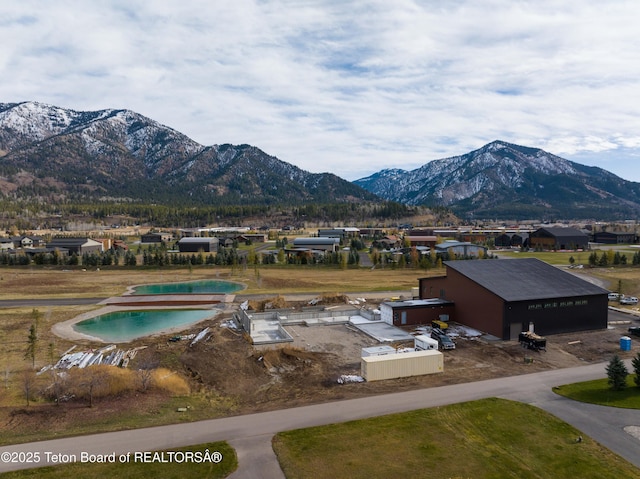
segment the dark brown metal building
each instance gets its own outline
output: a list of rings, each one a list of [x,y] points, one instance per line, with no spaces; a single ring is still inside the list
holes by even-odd
[[[532,248],[539,248],[547,250],[565,250],[588,249],[589,236],[575,228],[563,227],[543,227],[529,234],[529,246]]]
[[[420,279],[420,298],[438,298],[454,301],[456,321],[502,339],[517,339],[520,332],[528,330],[531,322],[538,334],[546,335],[577,331],[603,329],[607,328],[608,291],[567,272],[536,259],[450,261],[446,263],[447,276]]]

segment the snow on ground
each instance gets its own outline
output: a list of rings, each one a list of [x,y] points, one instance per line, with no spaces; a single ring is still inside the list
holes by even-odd
[[[447,331],[447,335],[453,337],[457,337],[476,338],[482,336],[481,332],[469,327],[461,325],[450,325]]]

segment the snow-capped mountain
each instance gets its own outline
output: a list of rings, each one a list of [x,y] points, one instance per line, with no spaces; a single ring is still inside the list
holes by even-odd
[[[0,195],[18,198],[38,198],[45,201],[111,198],[164,203],[188,203],[207,204],[299,202],[372,200],[376,197],[357,186],[330,173],[312,174],[267,154],[255,147],[247,145],[224,145],[203,146],[179,132],[132,111],[111,109],[88,112],[81,112],[35,102],[0,103]]]
[[[602,217],[619,218],[635,216],[640,212],[640,184],[623,180],[615,175],[600,168],[584,166],[538,149],[520,146],[500,141],[495,141],[477,150],[461,156],[431,161],[416,170],[386,169],[368,177],[357,180],[354,183],[383,198],[411,205],[437,205],[449,207],[458,214],[473,214],[477,217],[531,218]]]

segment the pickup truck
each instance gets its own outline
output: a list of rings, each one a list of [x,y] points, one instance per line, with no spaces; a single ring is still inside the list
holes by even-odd
[[[437,339],[440,349],[450,350],[451,349],[455,349],[455,344],[452,339],[448,336],[440,329],[436,328],[432,328],[430,335],[432,339]]]

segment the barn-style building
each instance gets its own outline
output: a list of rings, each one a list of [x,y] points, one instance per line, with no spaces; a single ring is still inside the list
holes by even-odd
[[[529,259],[446,261],[446,276],[419,279],[420,298],[439,298],[454,302],[456,321],[502,339],[517,339],[520,332],[528,330],[532,322],[536,332],[543,335],[607,328],[608,291],[561,269],[534,258]]]
[[[566,227],[543,227],[529,234],[529,246],[532,248],[538,248],[546,250],[569,250],[588,249],[589,236],[581,231],[574,228]]]

